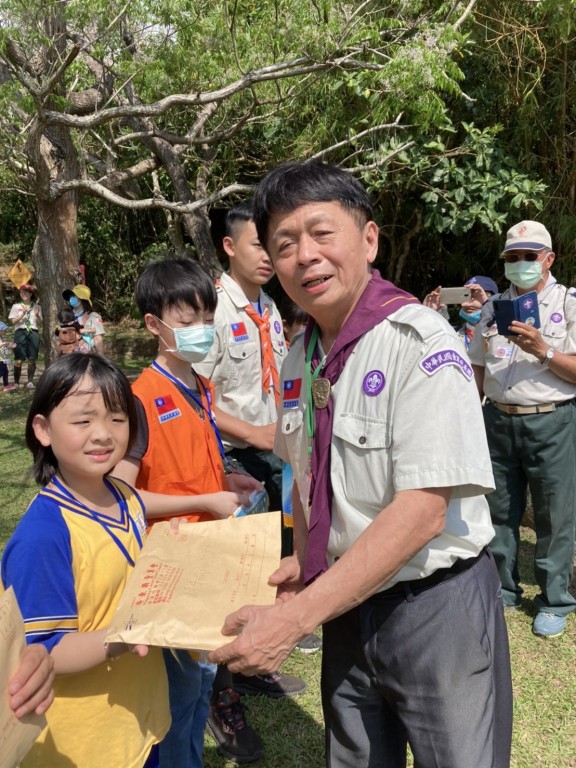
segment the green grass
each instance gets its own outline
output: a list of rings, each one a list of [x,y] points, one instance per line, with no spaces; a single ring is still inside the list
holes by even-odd
[[[546,641],[532,636],[533,599],[537,590],[531,574],[533,555],[533,533],[527,529],[522,529],[521,575],[525,592],[522,610],[507,614],[513,670],[515,705],[512,768],[576,768],[576,616],[569,617],[567,630],[562,637]],[[319,686],[321,653],[306,656],[296,650],[283,666],[283,671],[301,677],[309,686],[304,693],[292,699],[271,700],[264,697],[245,697],[248,719],[265,743],[265,755],[258,764],[259,768],[323,768],[323,733]],[[30,460],[24,444],[24,425],[32,391],[22,390],[0,395],[0,553],[35,492],[35,486],[29,472]],[[230,768],[234,765],[218,756],[214,742],[206,736],[205,768]],[[134,374],[147,363],[134,360]]]

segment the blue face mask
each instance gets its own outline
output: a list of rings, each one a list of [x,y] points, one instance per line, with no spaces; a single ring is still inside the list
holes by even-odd
[[[215,332],[215,327],[213,324],[207,325],[198,325],[182,328],[172,328],[159,318],[157,318],[160,322],[168,328],[173,331],[175,344],[175,348],[167,348],[166,351],[171,353],[176,357],[192,364],[202,361],[211,349],[214,340]]]
[[[76,308],[80,306],[80,299],[74,295],[72,295],[69,299],[69,304],[72,308]]]
[[[480,319],[481,315],[481,309],[471,313],[466,312],[462,307],[459,312],[459,317],[466,322],[474,325],[478,323]]]

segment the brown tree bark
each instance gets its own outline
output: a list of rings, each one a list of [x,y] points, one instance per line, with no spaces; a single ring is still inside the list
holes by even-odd
[[[55,354],[54,341],[54,330],[57,324],[57,312],[63,305],[62,290],[77,283],[79,259],[77,232],[77,214],[78,194],[71,190],[54,199],[50,198],[50,185],[54,182],[78,178],[79,168],[76,150],[71,138],[69,129],[52,126],[48,128],[37,119],[33,125],[26,146],[26,154],[35,178],[37,194],[37,232],[32,255],[32,259],[36,272],[36,282],[41,290],[39,297],[44,319],[43,338],[47,366]]]

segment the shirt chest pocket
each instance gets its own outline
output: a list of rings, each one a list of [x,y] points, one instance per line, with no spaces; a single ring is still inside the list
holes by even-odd
[[[564,323],[555,323],[549,320],[541,329],[541,333],[544,338],[548,340],[550,344],[557,348],[562,348],[567,335],[567,329]]]
[[[333,434],[344,441],[348,448],[357,448],[361,451],[384,448],[390,445],[390,432],[386,420],[355,414],[335,415],[333,429]]]
[[[332,481],[342,486],[348,500],[355,506],[359,504],[380,507],[382,503],[391,469],[391,428],[387,420],[358,414],[337,415],[334,419],[333,434],[336,439],[332,451]]]
[[[252,341],[245,342],[234,342],[229,345],[229,356],[232,362],[236,364],[241,364],[248,359],[252,359],[259,352],[258,345]]]

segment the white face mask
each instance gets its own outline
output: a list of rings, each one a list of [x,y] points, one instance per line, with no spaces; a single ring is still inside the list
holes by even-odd
[[[528,262],[523,260],[512,263],[505,263],[505,276],[510,282],[520,289],[531,288],[538,284],[542,278],[542,264],[540,261]]]
[[[213,324],[207,325],[198,325],[181,328],[173,328],[159,318],[157,318],[163,325],[172,330],[176,347],[165,349],[179,359],[192,364],[202,361],[211,349],[214,340],[215,332],[215,327]]]

